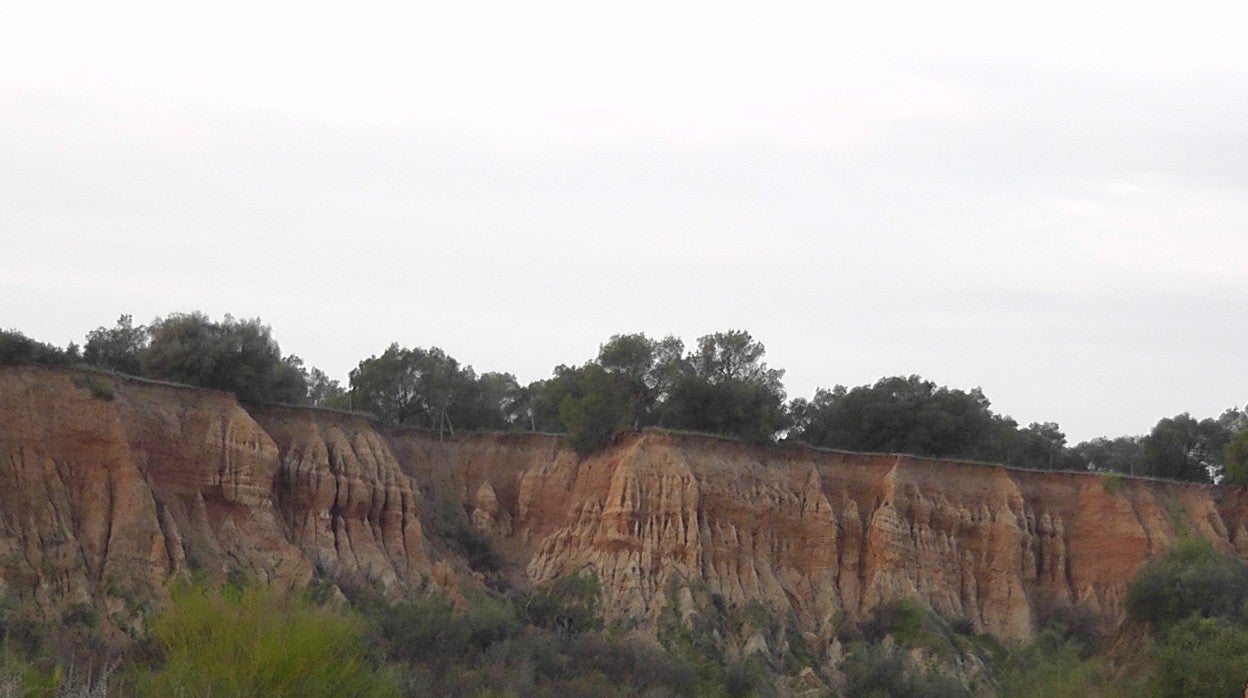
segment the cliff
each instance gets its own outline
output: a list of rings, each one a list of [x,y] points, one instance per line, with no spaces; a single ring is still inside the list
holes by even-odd
[[[1016,471],[989,465],[780,447],[763,448],[709,437],[649,432],[624,436],[603,453],[581,459],[556,436],[535,434],[461,434],[454,437],[385,428],[361,416],[309,409],[243,406],[228,394],[50,369],[0,368],[0,592],[54,619],[86,606],[103,612],[118,629],[136,628],[150,600],[162,598],[171,579],[189,569],[220,578],[239,572],[279,586],[304,586],[315,574],[343,585],[365,586],[392,597],[431,585],[454,595],[459,584],[539,584],[585,569],[598,575],[608,615],[649,624],[667,611],[689,616],[708,595],[732,609],[755,600],[827,644],[842,619],[860,619],[880,602],[908,596],[1003,639],[1023,639],[1048,614],[1076,604],[1120,622],[1125,585],[1143,561],[1184,535],[1201,536],[1248,557],[1247,502],[1242,490],[1081,474]],[[496,571],[466,557],[463,538],[468,527],[494,551]]]

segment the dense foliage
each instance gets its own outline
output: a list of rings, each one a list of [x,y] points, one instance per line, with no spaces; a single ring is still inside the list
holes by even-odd
[[[511,374],[487,373],[478,377],[471,366],[464,366],[440,349],[402,348],[395,342],[382,353],[363,360],[350,374],[351,389],[348,395],[352,408],[370,412],[391,423],[453,432],[457,429],[504,429],[517,422],[520,417],[511,409],[518,398],[519,386]]]
[[[1150,655],[1154,668],[1150,693],[1161,696],[1205,696],[1230,698],[1242,695],[1248,676],[1243,659],[1248,656],[1248,564],[1235,555],[1218,551],[1204,539],[1181,541],[1162,556],[1147,563],[1129,584],[1126,602],[1128,612],[1133,619],[1147,624],[1152,631]]]
[[[653,338],[641,333],[613,335],[599,347],[598,356],[580,365],[557,365],[550,377],[521,385],[510,372],[477,372],[438,347],[405,347],[396,343],[358,363],[345,386],[293,355],[283,355],[269,328],[258,319],[213,321],[201,313],[175,313],[142,326],[123,314],[113,327],[98,327],[87,334],[83,351],[72,345],[64,349],[32,340],[16,331],[0,331],[0,364],[86,365],[116,372],[231,391],[246,400],[311,405],[371,413],[385,422],[440,431],[509,429],[564,433],[577,452],[590,453],[606,447],[619,433],[651,427],[715,434],[763,444],[783,440],[825,448],[999,462],[1022,468],[1102,471],[1189,481],[1248,485],[1248,412],[1232,407],[1216,418],[1197,419],[1186,413],[1160,419],[1146,435],[1096,438],[1071,446],[1057,422],[1033,422],[1023,427],[1010,417],[994,412],[983,390],[946,387],[916,375],[884,377],[869,385],[817,389],[812,397],[786,400],[782,371],[764,363],[765,347],[746,331],[734,330],[703,335],[689,351],[678,337]],[[92,392],[106,395],[108,385]]]
[[[1134,619],[1146,622],[1156,629],[1163,629],[1190,616],[1211,617],[1238,617],[1248,609],[1248,564],[1235,556],[1219,552],[1205,539],[1181,541],[1162,557],[1150,561],[1141,568],[1128,587],[1126,599],[1127,610]]]
[[[57,347],[28,338],[22,333],[16,330],[0,330],[0,365],[35,364],[62,366],[70,365],[79,358],[75,349],[62,350]]]
[[[533,397],[534,414],[546,426],[566,431],[572,444],[583,453],[601,448],[617,432],[649,425],[733,436],[757,443],[770,442],[788,422],[781,370],[771,369],[762,360],[766,349],[745,331],[731,331],[702,336],[695,350],[683,355],[684,344],[672,336],[656,341],[642,334],[616,335],[600,347],[598,359],[579,367],[558,366],[554,377],[535,386]]]
[[[366,625],[349,609],[314,604],[298,595],[280,596],[258,587],[214,589],[200,585],[176,587],[170,607],[151,621],[151,636],[159,654],[151,666],[136,666],[124,684],[124,693],[147,696],[205,695],[236,696],[401,696],[398,672],[379,666],[365,641]]]
[[[142,375],[142,355],[146,350],[150,340],[150,329],[143,325],[135,326],[131,315],[122,314],[113,328],[100,327],[88,333],[82,359],[88,364],[130,375]]]
[[[989,408],[989,401],[978,388],[968,392],[938,386],[917,376],[884,378],[873,385],[847,389],[841,385],[831,390],[819,389],[811,401],[795,400],[793,410],[798,426],[797,437],[812,445],[861,451],[972,458],[992,458],[1002,449],[1006,430],[1013,430],[1014,424],[995,415]]]
[[[201,313],[174,314],[153,323],[150,344],[140,357],[144,375],[154,378],[229,391],[246,400],[300,404],[306,398],[306,381],[297,358],[282,356],[279,345],[272,337],[270,328],[258,319],[239,320],[227,315],[222,322],[214,322]]]
[[[1235,433],[1228,441],[1223,452],[1226,482],[1243,487],[1248,485],[1248,427]]]

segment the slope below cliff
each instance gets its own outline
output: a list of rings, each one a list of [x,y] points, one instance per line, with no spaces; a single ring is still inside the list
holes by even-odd
[[[861,618],[880,602],[909,597],[1003,639],[1025,639],[1049,613],[1077,604],[1120,622],[1125,585],[1143,561],[1183,536],[1204,536],[1220,548],[1248,556],[1247,503],[1242,490],[1066,473],[1044,473],[906,457],[758,447],[716,438],[646,432],[624,436],[604,452],[581,459],[556,436],[535,434],[461,434],[454,437],[385,428],[363,417],[320,410],[240,405],[228,394],[65,371],[13,367],[0,369],[0,592],[57,619],[85,605],[102,611],[119,629],[138,626],[148,601],[162,598],[172,577],[191,568],[219,578],[237,572],[286,587],[306,584],[314,575],[395,597],[431,585],[454,594],[458,584],[539,584],[579,571],[592,571],[602,583],[603,606],[612,618],[650,624],[666,613],[688,616],[708,597],[730,609],[758,601],[778,617],[792,618],[816,643],[831,644],[838,623]],[[493,571],[464,556],[463,528],[490,545]]]

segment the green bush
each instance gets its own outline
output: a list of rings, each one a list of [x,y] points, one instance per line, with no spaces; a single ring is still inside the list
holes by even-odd
[[[1236,557],[1218,552],[1207,540],[1183,540],[1160,558],[1147,562],[1128,585],[1125,605],[1132,618],[1148,623],[1157,631],[1192,615],[1234,617],[1240,615],[1248,598],[1248,565]]]
[[[847,654],[842,666],[845,677],[845,696],[867,696],[882,698],[899,698],[922,697],[940,698],[969,696],[969,692],[958,680],[937,670],[916,665],[904,650],[895,645],[855,643]]]
[[[88,390],[94,398],[106,401],[111,401],[115,399],[115,390],[107,378],[83,372],[77,372],[72,379],[72,382],[75,387]]]
[[[1114,472],[1101,475],[1103,489],[1106,494],[1114,495],[1119,493],[1124,489],[1125,483],[1124,476],[1120,473]]]
[[[160,656],[159,665],[134,669],[123,693],[154,696],[192,695],[225,696],[399,696],[398,677],[371,662],[364,642],[364,623],[350,612],[328,606],[315,606],[300,595],[280,596],[255,586],[223,591],[185,584],[174,590],[170,607],[151,621],[151,634]]]
[[[1068,637],[1061,627],[1051,627],[1042,631],[1029,643],[1011,653],[1004,663],[1002,670],[1000,695],[1025,698],[1049,698],[1055,696],[1114,696],[1133,694],[1129,691],[1123,691],[1120,682],[1111,682],[1100,672],[1097,663],[1085,657],[1085,648],[1081,643]]]
[[[1248,629],[1221,618],[1204,618],[1193,616],[1172,626],[1157,641],[1153,650],[1153,658],[1156,663],[1155,687],[1159,696],[1199,696],[1203,698],[1235,698],[1243,694],[1245,682],[1248,678]]]
[[[472,640],[470,629],[454,612],[449,603],[441,597],[430,596],[411,599],[391,607],[377,607],[373,615],[380,634],[389,649],[390,658],[409,662],[422,661],[441,656],[461,657],[466,653]]]
[[[426,522],[432,532],[439,537],[466,560],[472,570],[486,574],[488,580],[496,578],[503,563],[490,541],[472,525],[462,505],[450,497],[442,494],[432,496],[426,508],[427,513]]]
[[[557,580],[546,588],[521,593],[517,597],[521,617],[527,622],[541,628],[574,634],[602,628],[602,620],[598,610],[599,583],[596,577],[589,573],[577,573]]]
[[[867,640],[873,643],[881,640],[887,635],[892,635],[897,642],[903,645],[911,645],[923,631],[925,611],[916,601],[909,599],[901,599],[881,604],[873,610],[870,617],[863,627],[863,633]]]

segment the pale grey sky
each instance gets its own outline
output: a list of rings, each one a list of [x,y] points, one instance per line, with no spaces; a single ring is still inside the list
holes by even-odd
[[[391,342],[440,347],[481,371],[507,369],[524,381],[546,377],[555,364],[584,362],[614,332],[695,337],[722,329],[746,328],[767,345],[769,363],[786,369],[790,396],[911,372],[962,389],[981,385],[998,410],[1021,422],[1057,420],[1073,440],[1146,431],[1158,418],[1186,411],[1206,417],[1248,401],[1248,53],[1244,11],[1228,4],[1048,3],[1023,11],[1008,4],[630,3],[601,8],[593,3],[79,3],[18,1],[0,4],[0,324],[61,345],[128,312],[140,320],[191,309],[265,319],[284,348],[338,377]]]

